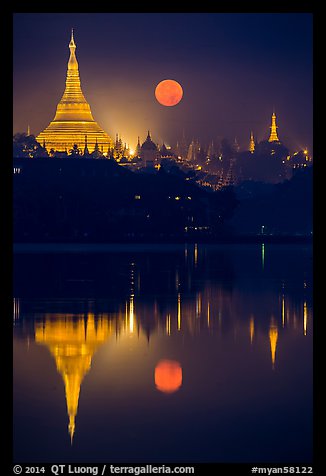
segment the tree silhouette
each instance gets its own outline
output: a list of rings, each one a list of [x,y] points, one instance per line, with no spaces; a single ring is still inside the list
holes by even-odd
[[[25,133],[16,133],[13,137],[13,157],[17,158],[20,157],[34,158],[41,157],[48,157],[48,152],[47,154],[46,148],[42,147],[36,140],[34,135],[28,135]]]
[[[77,144],[74,144],[72,149],[69,150],[69,155],[70,157],[74,157],[76,158],[81,156],[81,150],[79,149]]]

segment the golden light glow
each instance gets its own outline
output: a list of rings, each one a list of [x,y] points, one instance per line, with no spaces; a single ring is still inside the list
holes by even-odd
[[[195,266],[197,266],[198,258],[198,248],[197,243],[195,243],[194,248],[194,262]]]
[[[97,142],[99,149],[103,147],[103,151],[107,153],[109,148],[113,147],[113,141],[109,136],[95,121],[92,115],[90,107],[85,98],[81,89],[78,65],[77,59],[75,54],[76,46],[72,33],[71,40],[69,44],[70,54],[68,65],[65,90],[57,108],[55,116],[53,120],[46,129],[35,138],[41,144],[45,143],[45,147],[49,153],[51,149],[59,151],[71,150],[76,143],[80,149],[84,149],[87,137],[87,147],[91,153],[94,149]]]
[[[262,257],[261,255],[262,265],[262,270],[264,270],[265,256],[265,246],[263,242],[262,244],[261,253]]]
[[[181,298],[180,293],[178,293],[178,297],[177,314],[177,328],[179,332],[181,329]]]
[[[133,333],[134,329],[134,295],[131,295],[129,305],[129,329],[130,333]]]
[[[283,329],[285,325],[285,297],[283,293],[282,295],[282,325]]]
[[[154,377],[156,388],[160,391],[168,394],[176,392],[180,388],[182,384],[182,369],[180,363],[176,361],[170,360],[161,360],[155,368]]]
[[[270,325],[269,333],[270,347],[271,354],[272,366],[273,370],[275,369],[276,353],[277,344],[278,338],[278,331],[277,326],[275,323],[274,319],[272,318]]]
[[[201,293],[197,293],[196,296],[196,317],[199,317],[201,313]]]
[[[181,100],[183,95],[183,90],[181,86],[177,81],[173,80],[163,80],[156,86],[155,93],[156,98],[159,103],[165,106],[174,106],[178,104]]]
[[[307,316],[308,318],[307,311],[307,305],[306,301],[304,301],[303,306],[303,332],[306,337],[307,333]]]
[[[166,334],[169,335],[171,334],[171,316],[169,313],[166,317]]]
[[[75,430],[75,419],[77,414],[80,389],[81,384],[84,377],[90,369],[92,358],[97,348],[105,342],[112,334],[112,329],[107,318],[99,318],[95,326],[94,314],[88,313],[86,321],[83,315],[78,317],[64,314],[45,315],[45,321],[35,323],[35,342],[44,345],[49,349],[55,360],[57,369],[62,376],[64,382],[67,407],[67,411],[69,418],[69,422],[68,429],[72,443]]]
[[[254,318],[252,315],[250,318],[249,326],[250,336],[250,342],[252,345],[254,336],[255,331]]]

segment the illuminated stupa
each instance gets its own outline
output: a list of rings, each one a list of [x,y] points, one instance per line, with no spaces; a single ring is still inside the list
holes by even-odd
[[[76,143],[81,150],[85,145],[85,137],[87,137],[87,145],[89,150],[93,151],[97,142],[99,148],[106,151],[113,146],[112,138],[100,127],[94,119],[91,112],[90,106],[86,100],[81,89],[78,64],[75,52],[76,47],[72,30],[70,44],[69,42],[70,55],[67,72],[65,91],[58,105],[54,119],[45,130],[38,135],[36,139],[40,144],[44,144],[48,152],[52,149],[56,151],[71,150]]]
[[[277,129],[278,127],[276,124],[276,116],[275,112],[273,112],[272,117],[272,122],[270,128],[270,136],[268,140],[270,142],[276,142],[280,143],[277,133]]]

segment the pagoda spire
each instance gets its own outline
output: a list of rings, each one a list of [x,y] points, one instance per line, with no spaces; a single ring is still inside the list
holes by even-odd
[[[87,135],[85,135],[85,144],[84,151],[83,155],[85,156],[89,156],[89,153],[87,141]]]
[[[276,115],[273,108],[272,121],[270,128],[271,132],[270,131],[270,136],[268,140],[270,142],[280,142],[277,134],[277,130],[278,126],[276,124]]]
[[[251,130],[250,136],[250,140],[249,151],[252,153],[254,153],[255,149],[255,144],[253,132]]]
[[[141,151],[140,137],[138,135],[138,140],[136,148],[136,156],[140,157]]]
[[[68,143],[68,148],[72,148],[75,143],[82,144],[86,133],[88,136],[89,147],[95,146],[95,138],[98,137],[100,144],[106,147],[112,145],[112,140],[95,121],[92,114],[90,106],[86,100],[81,88],[79,72],[79,67],[76,55],[76,44],[74,38],[74,32],[72,28],[69,46],[70,53],[67,67],[67,71],[65,85],[65,89],[61,99],[57,106],[55,117],[48,127],[35,138],[40,144],[45,138],[48,152],[52,148],[55,150],[62,151]]]

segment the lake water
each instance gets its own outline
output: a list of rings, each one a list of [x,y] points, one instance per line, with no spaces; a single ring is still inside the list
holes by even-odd
[[[114,246],[91,249],[69,247],[70,252],[59,248],[28,251],[18,250],[14,256],[14,296],[13,310],[14,344],[14,462],[145,462],[293,462],[312,463],[312,249],[310,245],[188,245],[162,246]]]

